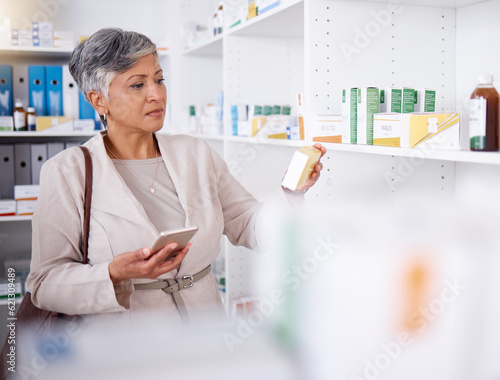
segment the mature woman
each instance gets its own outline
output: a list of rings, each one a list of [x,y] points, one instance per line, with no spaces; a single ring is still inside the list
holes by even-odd
[[[93,188],[88,257],[89,264],[83,265],[81,250],[85,167],[82,152],[77,148],[68,149],[47,162],[42,168],[41,187],[33,222],[33,245],[31,271],[27,282],[33,302],[38,307],[68,314],[96,314],[117,312],[133,319],[137,311],[159,312],[174,320],[193,318],[202,309],[204,317],[217,317],[224,314],[216,283],[208,267],[218,254],[221,235],[225,234],[233,244],[256,249],[255,224],[261,206],[231,175],[224,161],[203,141],[183,135],[169,136],[155,133],[163,127],[167,97],[163,74],[154,45],[145,35],[113,28],[98,31],[76,48],[71,57],[70,70],[83,94],[99,114],[107,130],[85,143],[93,160]],[[172,260],[165,260],[176,248],[176,244],[170,244],[154,254],[149,248],[161,230],[198,225],[199,231],[188,245]],[[305,188],[316,183],[321,167],[318,163]],[[179,292],[167,293],[160,288],[177,281]],[[187,285],[183,279],[190,279]]]

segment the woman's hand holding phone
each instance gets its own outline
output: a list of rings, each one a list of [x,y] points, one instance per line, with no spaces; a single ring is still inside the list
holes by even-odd
[[[188,243],[182,250],[178,250],[178,245],[174,242],[166,245],[154,254],[149,247],[145,247],[132,252],[127,252],[117,255],[109,265],[108,268],[111,280],[115,283],[124,280],[136,278],[148,278],[153,279],[172,270],[177,269],[191,247],[191,243]]]

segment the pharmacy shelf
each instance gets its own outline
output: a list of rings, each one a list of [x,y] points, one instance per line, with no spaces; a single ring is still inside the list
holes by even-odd
[[[38,56],[42,56],[47,57],[45,56],[58,57],[69,57],[73,50],[74,49],[51,48],[27,47],[13,47],[9,48],[0,48],[0,56],[8,55],[9,56],[16,55],[31,56],[29,55]]]
[[[242,23],[228,30],[226,35],[253,36],[291,37],[304,37],[304,0],[290,0],[281,5]]]
[[[476,4],[488,1],[486,0],[400,0],[396,3],[392,0],[365,0],[365,1],[382,3],[381,2],[393,3],[395,7],[398,4],[406,5],[404,4],[413,5],[424,6],[444,8],[459,8]]]
[[[402,148],[367,145],[344,144],[322,143],[329,151],[337,151],[358,153],[384,155],[388,156],[407,157],[418,159],[427,159],[462,162],[495,165],[500,165],[500,152],[478,152],[459,150],[442,150],[432,149],[410,148]]]
[[[220,141],[224,141],[224,136],[220,135],[212,135],[200,134],[191,135],[193,136],[193,137],[205,140]]]
[[[56,131],[18,131],[14,132],[0,132],[0,138],[7,137],[89,137],[97,135],[101,131],[84,132],[80,132],[70,131],[66,132]]]
[[[187,49],[183,53],[183,55],[193,55],[216,56],[222,56],[222,40],[225,35],[221,34],[200,44]]]
[[[275,139],[271,139],[255,137],[228,136],[227,136],[225,141],[232,142],[250,144],[272,145],[277,146],[301,147],[308,144],[304,140],[295,140]]]
[[[32,220],[32,216],[31,215],[29,216],[1,216],[0,218],[0,222],[7,222],[24,221],[30,221]]]

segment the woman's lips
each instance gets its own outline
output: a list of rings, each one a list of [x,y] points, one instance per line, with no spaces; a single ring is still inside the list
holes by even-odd
[[[155,117],[159,117],[163,116],[163,109],[156,109],[152,111],[147,114],[149,116]]]

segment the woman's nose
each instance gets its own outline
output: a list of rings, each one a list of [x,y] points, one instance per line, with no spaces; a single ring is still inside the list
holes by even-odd
[[[161,88],[155,83],[149,86],[148,87],[148,101],[160,101],[164,95],[164,90]]]

